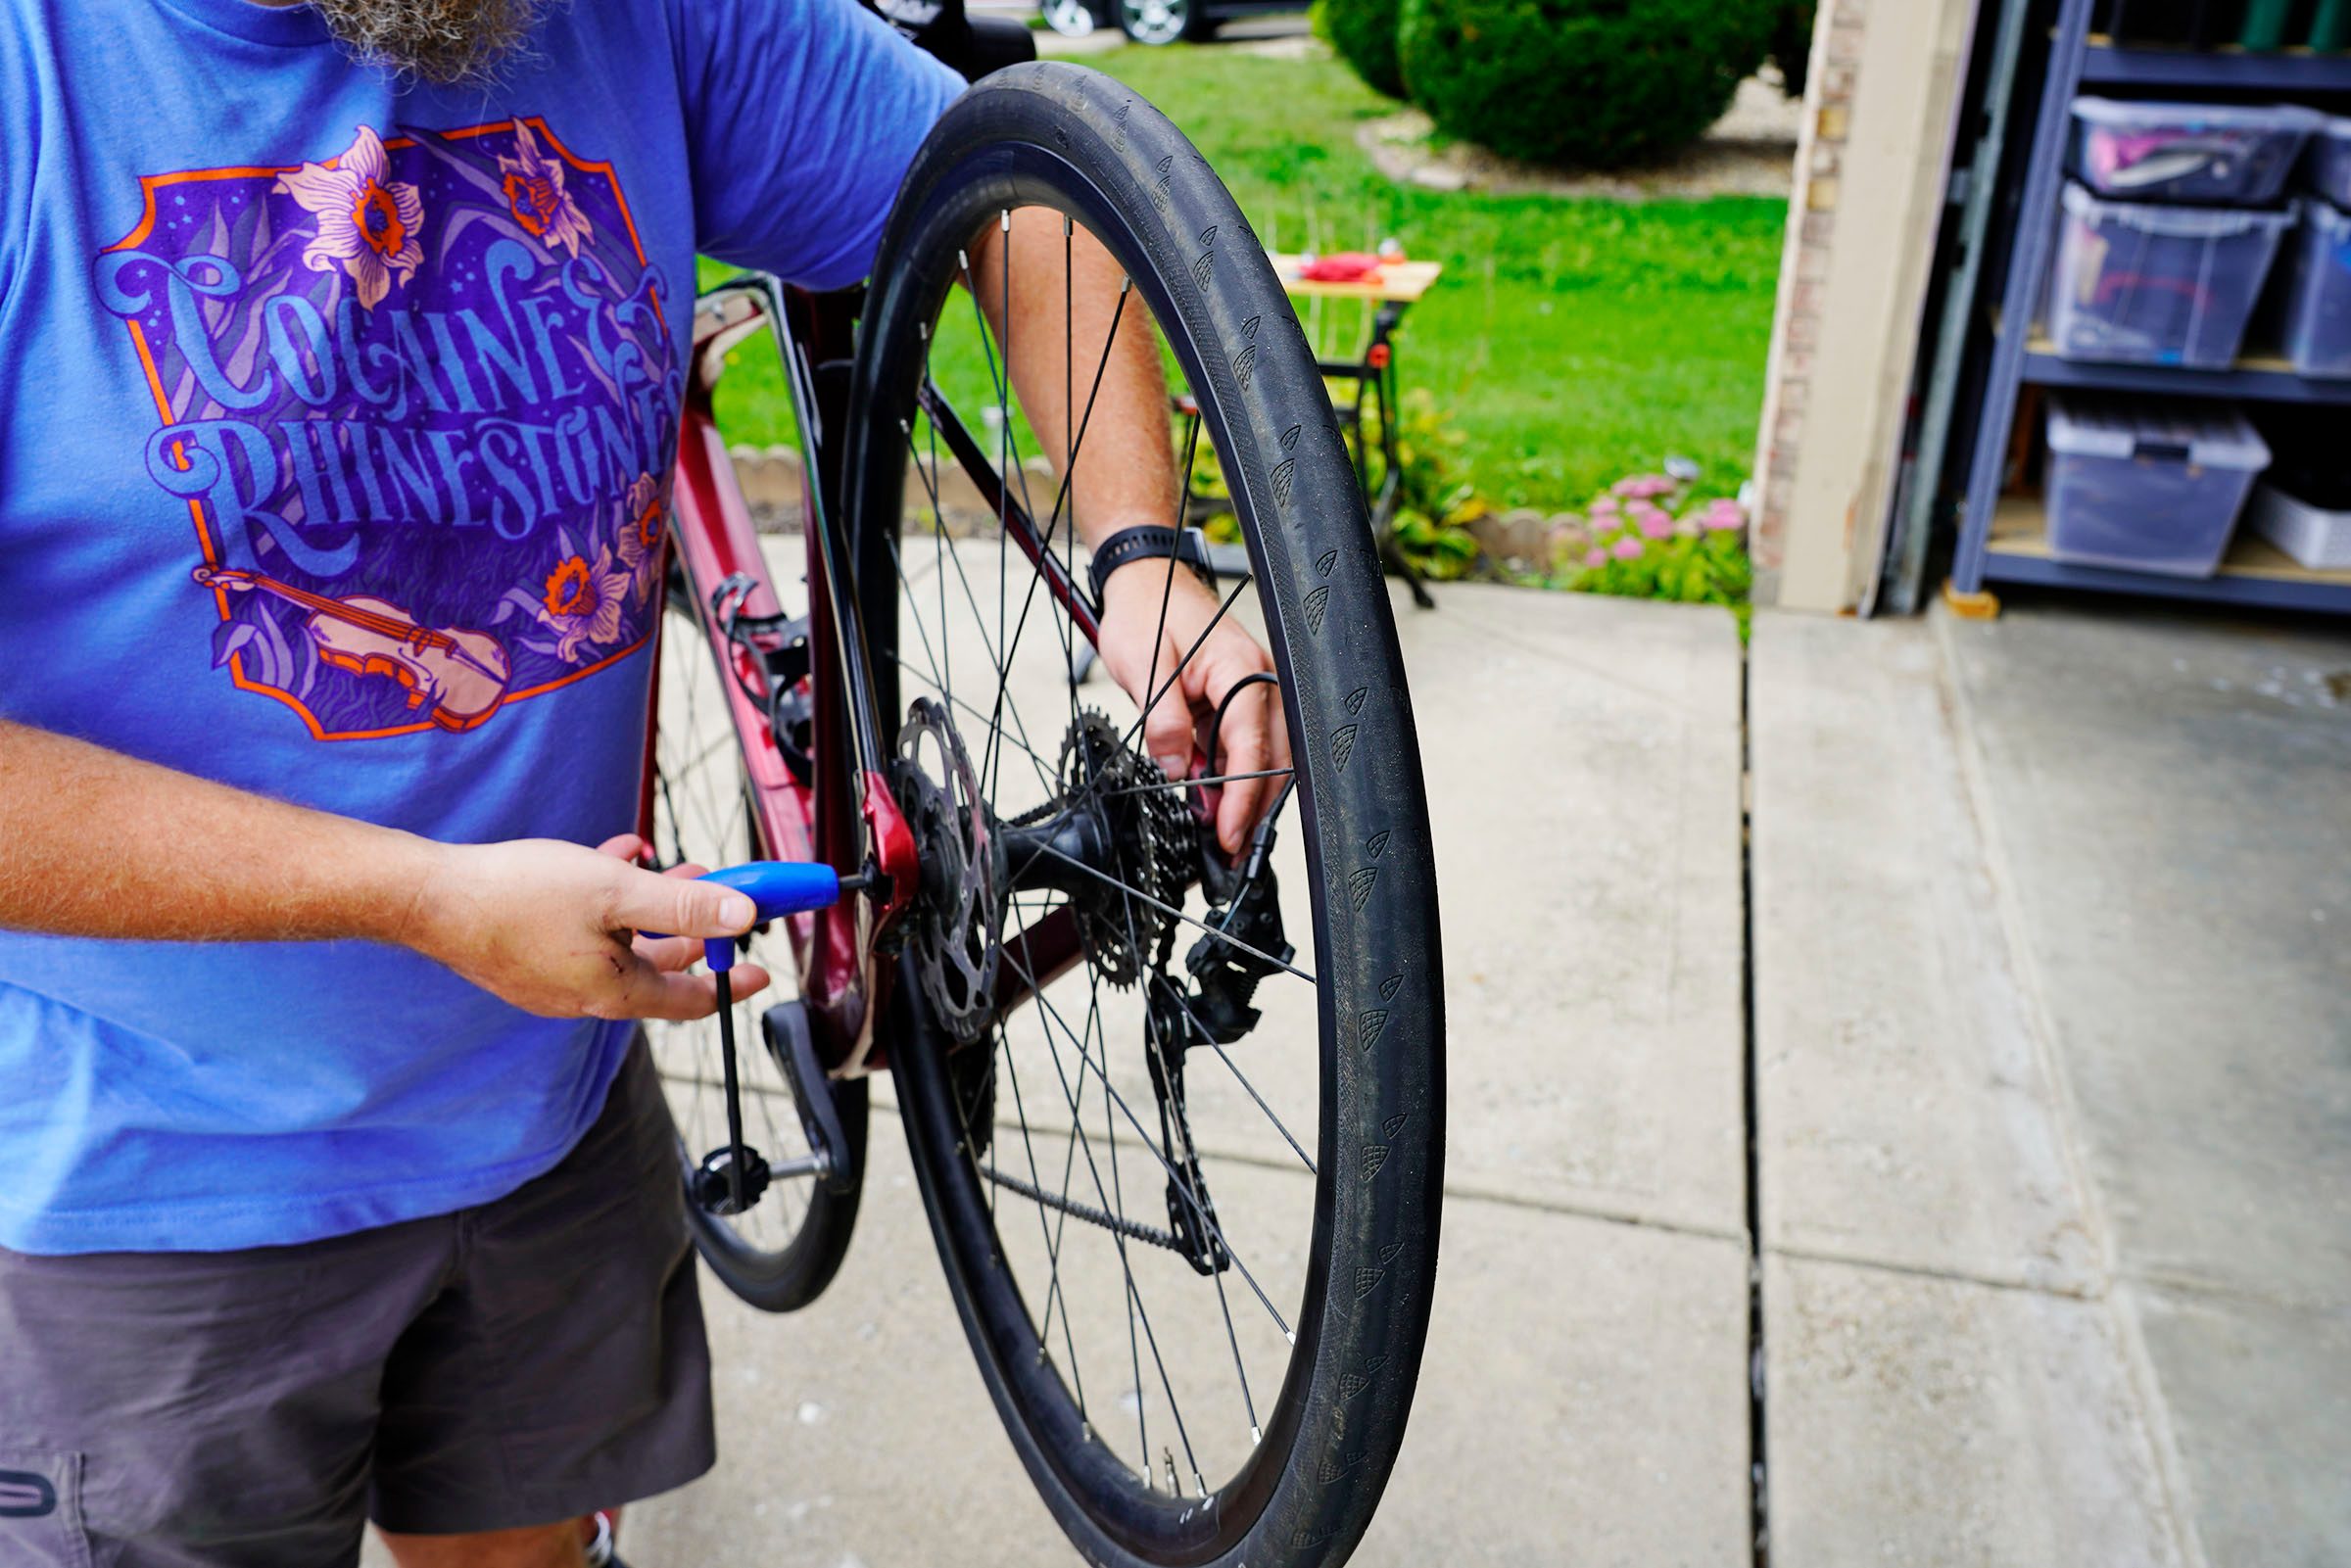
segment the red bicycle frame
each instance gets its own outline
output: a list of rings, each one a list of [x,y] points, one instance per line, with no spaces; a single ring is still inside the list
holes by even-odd
[[[915,841],[892,792],[854,579],[857,556],[840,497],[836,444],[846,420],[856,301],[853,294],[816,295],[757,275],[722,284],[698,300],[672,496],[674,545],[722,681],[736,735],[757,740],[743,747],[749,801],[765,857],[828,863],[842,875],[875,874],[869,888],[789,923],[792,953],[820,1057],[836,1076],[854,1076],[888,1066],[875,1023],[888,1001],[888,972],[877,962],[878,940],[911,901],[920,882]],[[763,618],[781,617],[757,533],[716,424],[711,396],[731,349],[764,331],[772,334],[782,354],[804,451],[801,520],[809,599],[807,624],[814,766],[805,784],[789,768],[767,712],[750,693],[768,689],[767,656],[780,650],[786,634],[754,629]],[[998,1006],[1009,1010],[1079,962],[1076,917],[1064,907],[1005,939],[1015,962],[999,969]],[[1096,634],[1094,611],[984,460],[965,464],[1015,539],[1089,641]],[[922,404],[961,458],[980,450],[944,403],[928,389]],[[641,829],[650,837],[655,712],[648,714]],[[752,624],[727,631],[730,615]]]
[[[770,278],[750,277],[722,286],[698,301],[672,495],[677,560],[699,609],[743,751],[747,794],[765,857],[829,864],[841,874],[878,873],[871,888],[788,922],[792,953],[820,1056],[838,1075],[857,1074],[877,1068],[875,1024],[884,978],[874,962],[875,938],[903,908],[917,885],[915,844],[888,785],[878,724],[852,662],[862,658],[855,602],[832,527],[834,512],[815,478],[822,462],[810,462],[801,510],[810,601],[807,624],[816,766],[805,784],[792,773],[754,691],[769,689],[766,656],[781,648],[783,633],[721,628],[731,615],[753,622],[782,616],[756,531],[715,423],[711,394],[730,349],[761,331],[773,332],[785,356],[800,429],[821,432],[827,414],[842,415],[819,404],[802,343],[833,344],[845,360],[853,316],[848,301],[787,290]],[[649,827],[651,771],[648,759],[645,816]]]

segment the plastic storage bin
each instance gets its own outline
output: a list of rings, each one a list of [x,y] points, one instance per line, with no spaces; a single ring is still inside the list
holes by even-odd
[[[2296,561],[2314,568],[2351,568],[2351,466],[2343,461],[2345,416],[2342,408],[2313,404],[2266,404],[2255,409],[2254,422],[2274,456],[2249,501],[2243,526],[2262,534]]]
[[[2319,569],[2351,568],[2351,497],[2338,496],[2332,508],[2294,495],[2281,485],[2266,481],[2256,486],[2246,512],[2246,524],[2303,566]]]
[[[2298,204],[2297,231],[2288,239],[2280,261],[2276,306],[2280,345],[2298,375],[2327,379],[2351,379],[2351,216],[2325,202],[2306,198]]]
[[[2051,396],[2046,426],[2050,454],[2045,484],[2048,547],[2060,560],[2183,577],[2208,578],[2216,570],[2256,474],[2269,464],[2270,451],[2249,421],[2231,405],[2184,400],[2137,401]]]
[[[2068,358],[2224,368],[2235,359],[2245,326],[2292,214],[2165,207],[2102,201],[2069,181],[2063,195],[2065,216],[2048,297],[2048,327],[2059,355]]]
[[[2300,106],[2226,106],[2166,102],[2126,102],[2083,96],[2072,103],[2072,168],[2080,179],[2099,196],[2141,201],[2187,202],[2255,206],[2273,202],[2280,195],[2305,142],[2327,118]]]
[[[2325,117],[2311,138],[2307,156],[2302,166],[2302,185],[2339,208],[2351,208],[2351,118]]]

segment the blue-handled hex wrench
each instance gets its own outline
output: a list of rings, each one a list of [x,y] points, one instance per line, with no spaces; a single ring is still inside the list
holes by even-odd
[[[763,1159],[745,1150],[743,1136],[731,973],[736,961],[737,937],[705,938],[704,959],[715,979],[729,1142],[725,1152],[723,1212],[742,1213],[763,1194],[770,1174]],[[715,870],[697,879],[715,882],[745,894],[754,903],[757,923],[830,907],[843,895],[872,885],[870,873],[843,878],[830,865],[757,860]],[[816,1111],[807,1098],[827,1091],[820,1071],[807,1083],[802,1069],[813,1064],[788,1063],[805,1122]],[[712,1203],[715,1155],[704,1161],[697,1173],[697,1197],[708,1209],[721,1207]],[[838,1156],[838,1150],[817,1149],[820,1159]],[[812,1143],[819,1141],[811,1124]]]

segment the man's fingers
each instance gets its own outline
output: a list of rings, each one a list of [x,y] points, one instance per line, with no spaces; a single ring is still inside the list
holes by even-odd
[[[1144,750],[1170,779],[1180,778],[1188,772],[1192,752],[1192,716],[1188,699],[1192,685],[1191,681],[1174,679],[1175,662],[1184,651],[1171,640],[1163,641],[1155,683],[1168,689],[1146,716],[1143,729]]]
[[[756,919],[756,907],[745,894],[708,881],[676,879],[631,869],[622,875],[607,912],[614,926],[683,936],[705,937],[740,934],[749,928]]]
[[[649,938],[640,934],[632,944],[635,952],[657,969],[672,973],[686,971],[703,957],[703,946],[699,939],[680,937]]]
[[[708,1018],[717,1011],[716,977],[705,974],[694,974],[663,972],[632,954],[632,961],[622,974],[613,1017],[685,1022]],[[732,996],[739,1002],[766,987],[770,976],[757,965],[740,964],[731,973]]]
[[[634,863],[642,859],[647,847],[642,837],[634,832],[628,832],[611,836],[597,846],[598,853]]]
[[[1208,760],[1215,775],[1257,773],[1268,767],[1271,756],[1269,734],[1273,711],[1273,686],[1260,681],[1242,689],[1230,701],[1217,738],[1221,755]],[[1237,854],[1244,847],[1271,787],[1278,787],[1279,780],[1246,779],[1224,785],[1218,813],[1218,839],[1227,853]]]

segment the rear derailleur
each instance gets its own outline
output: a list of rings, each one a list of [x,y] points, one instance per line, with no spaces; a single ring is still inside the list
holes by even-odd
[[[1081,712],[1065,736],[1052,799],[1034,811],[1000,820],[980,797],[975,770],[945,708],[918,698],[902,728],[893,784],[919,846],[923,881],[908,934],[916,971],[935,1020],[955,1042],[949,1057],[974,1160],[984,1157],[992,1114],[993,1053],[962,1049],[983,1040],[995,1017],[1007,913],[1014,892],[1055,890],[1065,897],[1088,967],[1097,979],[1119,989],[1145,987],[1148,1060],[1168,1181],[1169,1245],[1206,1275],[1230,1267],[1190,1128],[1184,1087],[1184,1060],[1193,1047],[1224,1048],[1244,1038],[1261,1020],[1252,1000],[1262,979],[1288,966],[1295,950],[1285,938],[1271,855],[1278,806],[1259,827],[1236,864],[1216,839],[1209,792],[1196,786],[1179,794],[1102,713]],[[1196,883],[1206,901],[1205,930],[1172,974],[1180,906]]]
[[[1152,1084],[1159,1107],[1162,1149],[1173,1171],[1166,1194],[1171,1226],[1181,1254],[1202,1274],[1222,1272],[1231,1266],[1191,1134],[1184,1091],[1184,1065],[1190,1050],[1202,1044],[1218,1049],[1237,1042],[1255,1027],[1262,1014],[1251,1004],[1260,981],[1287,965],[1295,951],[1284,935],[1275,875],[1270,861],[1275,832],[1271,815],[1261,824],[1237,866],[1225,858],[1209,814],[1200,811],[1194,824],[1201,888],[1209,907],[1205,923],[1215,934],[1203,934],[1187,951],[1183,965],[1192,981],[1189,990],[1168,974],[1165,948],[1150,977],[1148,1028]]]

